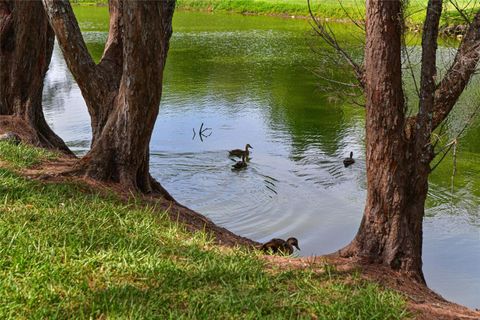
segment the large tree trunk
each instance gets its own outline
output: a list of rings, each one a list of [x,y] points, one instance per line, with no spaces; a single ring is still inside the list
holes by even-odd
[[[354,257],[369,263],[378,263],[403,272],[421,282],[425,282],[422,271],[422,226],[431,162],[435,155],[431,139],[433,131],[446,119],[475,72],[480,58],[480,11],[477,12],[462,41],[453,62],[442,80],[436,85],[436,64],[438,29],[442,8],[443,0],[429,0],[422,35],[422,58],[418,113],[410,117],[406,116],[406,107],[402,84],[401,48],[404,19],[402,12],[402,1],[389,1],[367,0],[365,61],[364,67],[358,66],[338,44],[332,31],[312,15],[315,31],[324,41],[338,52],[354,70],[366,97],[366,153],[367,175],[367,198],[363,218],[357,234],[352,242],[338,252],[341,256]]]
[[[162,89],[163,72],[171,34],[171,21],[173,9],[167,2],[138,2],[124,3],[124,19],[129,22],[124,25],[124,41],[123,75],[118,94],[114,103],[113,112],[109,115],[109,119],[87,157],[92,157],[86,162],[87,173],[97,178],[105,179],[113,176],[126,186],[148,192],[154,190],[149,173],[149,142],[158,113]]]
[[[109,4],[110,8],[110,27],[109,36],[104,54],[99,64],[96,66],[87,50],[71,7],[67,1],[44,0],[44,4],[68,65],[78,84],[86,101],[91,116],[93,137],[91,150],[78,164],[78,170],[95,179],[118,181],[127,188],[144,192],[158,192],[171,199],[170,195],[149,175],[149,143],[158,112],[162,91],[163,72],[172,31],[172,19],[175,6],[175,0],[143,1],[133,1],[111,0]]]
[[[50,62],[54,43],[54,34],[48,23],[41,1],[0,0],[0,115],[15,117],[14,122],[18,123],[18,119],[30,128],[22,128],[33,133],[33,137],[28,137],[39,146],[60,150],[66,153],[71,154],[67,146],[51,129],[46,122],[42,109],[43,82]]]
[[[367,2],[367,39],[365,55],[366,132],[367,198],[363,217],[358,233],[350,245],[340,251],[343,256],[355,256],[371,263],[383,264],[405,273],[421,282],[425,282],[422,271],[422,227],[425,201],[428,189],[429,164],[433,156],[430,144],[431,124],[431,113],[433,109],[436,41],[438,29],[433,28],[432,34],[424,33],[423,43],[432,51],[424,50],[423,60],[427,63],[422,64],[422,92],[419,115],[415,121],[409,121],[405,115],[405,102],[402,88],[401,43],[403,24],[401,1],[371,1]],[[436,15],[431,23],[438,26]]]

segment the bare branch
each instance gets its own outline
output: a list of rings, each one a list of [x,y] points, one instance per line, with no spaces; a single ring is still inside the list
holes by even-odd
[[[358,21],[351,16],[349,12],[343,5],[342,0],[337,0],[337,1],[345,15],[346,15],[351,22],[361,30],[364,32],[366,31],[365,28],[365,24],[362,25],[358,23]]]
[[[312,72],[317,76],[317,77],[330,82],[341,85],[346,87],[353,88],[358,88],[359,86],[359,84],[343,82],[339,81],[329,78],[322,76],[319,72],[315,71]]]
[[[353,69],[356,77],[359,82],[361,87],[364,88],[364,74],[363,67],[359,66],[345,50],[341,47],[336,39],[334,34],[328,25],[321,23],[313,13],[312,10],[310,0],[307,0],[308,7],[311,18],[310,24],[315,33],[323,39],[325,43],[334,49]]]
[[[445,152],[444,153],[439,161],[435,164],[431,170],[432,171],[441,163],[452,148],[454,144],[456,144],[458,140],[459,140],[466,130],[473,122],[477,116],[480,110],[480,104],[476,106],[476,107],[465,123],[463,127],[458,133],[454,139],[443,148],[435,154],[437,155],[443,152]],[[442,126],[443,128],[443,123]]]
[[[464,10],[461,9],[456,0],[452,0],[448,1],[450,2],[461,16],[463,19],[467,24],[468,25],[472,24],[471,23],[470,19],[466,15],[464,11]]]
[[[420,97],[420,93],[416,78],[415,74],[414,74],[412,62],[411,62],[409,53],[404,39],[403,48],[403,50],[405,54],[407,61],[407,68],[410,72],[414,85],[417,96]]]

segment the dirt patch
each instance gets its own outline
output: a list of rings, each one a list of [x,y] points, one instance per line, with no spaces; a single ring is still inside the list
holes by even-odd
[[[324,273],[326,265],[335,266],[335,272],[349,274],[356,272],[364,279],[373,281],[386,288],[392,289],[401,293],[406,296],[408,309],[415,315],[415,319],[480,319],[480,312],[465,307],[448,301],[425,286],[410,279],[401,274],[383,266],[366,264],[350,259],[341,258],[335,255],[298,258],[274,256],[264,256],[267,266],[273,269],[309,269],[319,273]],[[159,212],[166,211],[172,220],[184,224],[188,230],[193,232],[205,231],[213,235],[219,245],[233,246],[238,245],[252,247],[259,247],[259,243],[247,238],[239,236],[224,228],[218,226],[205,216],[186,207],[175,201],[169,201],[157,196],[141,195],[134,195],[141,198],[148,204],[157,207]],[[131,199],[133,195],[124,189],[119,184],[99,182],[89,178],[76,176],[69,174],[75,166],[77,159],[61,156],[58,160],[46,162],[31,168],[20,170],[21,174],[30,179],[40,180],[46,183],[65,182],[79,182],[94,191],[106,194],[116,193],[123,200]],[[0,166],[8,166],[0,161]]]

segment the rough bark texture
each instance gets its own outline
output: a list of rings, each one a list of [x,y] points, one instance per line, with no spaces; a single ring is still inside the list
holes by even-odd
[[[437,128],[445,119],[453,108],[461,94],[467,86],[477,67],[480,57],[480,11],[475,16],[464,38],[463,38],[454,60],[447,73],[440,83],[435,93],[435,105],[433,117],[433,128]]]
[[[15,0],[0,0],[0,115],[14,117],[30,127],[28,131],[33,133],[32,141],[40,146],[60,150],[66,153],[71,154],[68,148],[61,139],[51,129],[46,122],[42,110],[42,99],[43,83],[51,58],[54,41],[54,35],[49,25],[40,0],[25,1]]]
[[[402,89],[401,60],[401,39],[404,20],[400,1],[389,1],[367,0],[365,66],[366,125],[367,199],[363,218],[358,233],[352,242],[338,253],[342,256],[356,257],[369,263],[382,264],[404,273],[419,282],[425,283],[422,268],[422,248],[424,207],[428,189],[428,178],[434,153],[431,141],[432,132],[444,121],[452,109],[474,73],[480,58],[480,13],[477,13],[469,29],[462,42],[454,60],[446,75],[438,85],[435,82],[438,29],[442,8],[442,0],[429,0],[422,38],[422,55],[419,112],[413,117],[406,117],[405,97]]]
[[[422,268],[422,247],[424,206],[428,188],[429,164],[433,157],[433,152],[430,142],[434,104],[438,26],[442,5],[442,0],[433,0],[429,2],[422,40],[422,62],[420,100],[419,111],[414,122],[406,118],[404,93],[402,87],[401,44],[403,24],[401,1],[367,1],[367,39],[365,52],[366,138],[367,179],[368,189],[365,211],[358,233],[350,245],[340,251],[342,256],[355,256],[371,263],[378,263],[403,272],[418,281],[424,283]]]
[[[163,71],[167,55],[172,29],[172,19],[175,6],[175,0],[143,1],[133,1],[113,0],[109,1],[110,15],[110,31],[104,54],[99,64],[95,65],[85,45],[72,9],[68,1],[44,0],[44,4],[67,63],[81,90],[91,116],[93,137],[91,150],[79,163],[82,172],[94,179],[120,181],[126,188],[146,192],[159,192],[170,198],[169,194],[149,175],[149,144],[155,121],[158,114],[162,90]]]

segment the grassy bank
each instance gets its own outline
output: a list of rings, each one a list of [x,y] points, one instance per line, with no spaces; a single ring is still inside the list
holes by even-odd
[[[53,154],[25,146],[19,147],[0,142],[0,201],[0,319],[19,318],[31,319],[58,318],[98,318],[167,319],[196,318],[203,319],[264,318],[282,319],[318,317],[322,319],[400,319],[406,317],[405,303],[401,295],[380,289],[377,285],[363,281],[354,275],[339,275],[331,268],[323,275],[303,270],[280,270],[268,268],[258,254],[239,248],[234,249],[215,246],[205,233],[190,233],[154,208],[141,206],[138,200],[127,203],[120,201],[115,195],[105,196],[77,183],[45,182],[27,179],[12,170],[38,163],[44,159],[52,159]]]
[[[177,0],[177,8],[181,10],[187,10],[217,12],[228,12],[246,14],[291,16],[300,17],[305,17],[309,16],[307,0]],[[351,19],[359,20],[363,20],[365,15],[365,2],[361,0],[311,0],[311,5],[313,13],[318,17],[341,21],[347,21]],[[406,10],[407,23],[414,25],[418,25],[422,24],[424,19],[427,0],[413,0],[408,2],[408,6]],[[443,25],[451,25],[464,24],[464,20],[451,3],[449,2],[444,5],[444,11],[441,23]],[[467,15],[478,4],[467,0],[459,0],[455,2]],[[81,5],[107,5],[107,0],[77,0],[73,3]]]

